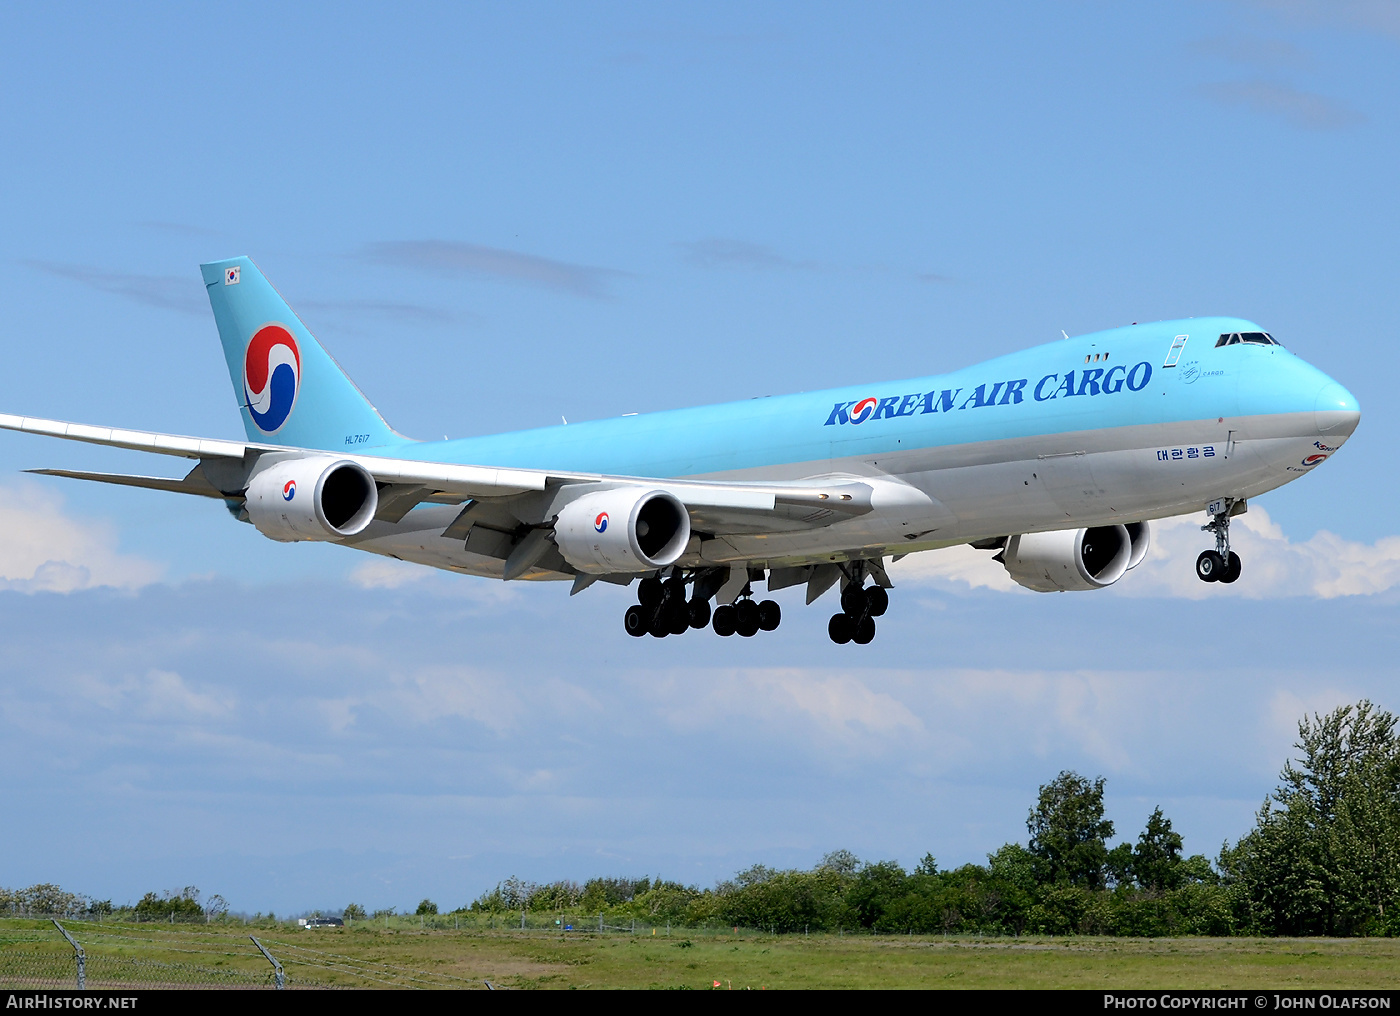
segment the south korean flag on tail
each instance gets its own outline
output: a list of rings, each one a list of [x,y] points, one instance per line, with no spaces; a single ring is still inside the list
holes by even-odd
[[[229,266],[225,271],[225,285],[235,285],[239,283],[240,279],[240,266]]]

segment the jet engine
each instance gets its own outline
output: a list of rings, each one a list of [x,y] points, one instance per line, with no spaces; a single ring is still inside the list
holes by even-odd
[[[1108,587],[1145,558],[1150,540],[1150,530],[1146,522],[1010,536],[1000,558],[1012,578],[1021,585],[1037,591],[1091,590]]]
[[[325,456],[282,460],[257,473],[247,488],[245,505],[249,519],[263,535],[281,542],[308,540],[333,541],[356,535],[370,524],[378,508],[378,490],[373,476],[356,462]]]
[[[682,555],[690,539],[690,519],[685,506],[673,495],[663,491],[624,487],[586,494],[563,507],[555,522],[555,540],[562,557],[581,572],[595,574],[648,572],[669,566]]]

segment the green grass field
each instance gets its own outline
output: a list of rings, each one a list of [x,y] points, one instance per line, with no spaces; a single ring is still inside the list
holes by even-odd
[[[1377,939],[1325,940],[1217,939],[993,939],[845,936],[785,936],[681,931],[645,935],[397,928],[367,925],[340,930],[253,929],[284,966],[290,986],[482,988],[486,982],[509,988],[710,988],[717,979],[724,988],[1137,988],[1160,989],[1217,988],[1394,988],[1400,985],[1400,941]],[[220,977],[267,982],[271,971],[241,926],[102,925],[64,922],[85,948],[90,987],[101,987],[104,976],[121,984],[218,982]],[[68,977],[73,953],[48,922],[5,920],[0,921],[0,986],[27,986],[40,966]]]

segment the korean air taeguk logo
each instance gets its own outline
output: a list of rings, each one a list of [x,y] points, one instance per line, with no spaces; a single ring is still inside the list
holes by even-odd
[[[609,515],[605,512],[601,512],[596,516],[594,526],[595,530],[600,534],[605,532],[608,526],[609,520]]]
[[[247,345],[244,367],[244,397],[254,422],[263,433],[272,434],[282,427],[291,413],[299,391],[301,367],[298,345],[290,333],[282,324],[270,323],[257,330]]]

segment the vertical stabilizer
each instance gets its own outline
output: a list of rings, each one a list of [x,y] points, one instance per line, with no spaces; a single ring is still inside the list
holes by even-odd
[[[400,443],[406,440],[392,431],[372,405],[315,338],[249,258],[242,257],[200,265],[249,441],[300,447],[344,451]]]

